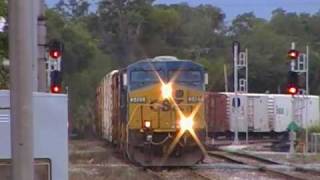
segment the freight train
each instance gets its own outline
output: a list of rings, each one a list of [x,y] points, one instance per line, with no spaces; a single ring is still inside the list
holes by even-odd
[[[271,136],[275,135],[276,136],[288,131],[288,126],[293,120],[299,127],[304,128],[320,124],[319,109],[319,97],[310,95],[307,96],[303,95],[299,95],[293,96],[285,94],[265,94],[243,93],[238,94],[239,101],[241,102],[237,112],[234,104],[235,94],[222,92],[218,93],[206,92],[205,99],[206,119],[208,126],[208,133],[212,136],[219,136],[232,135],[237,128],[240,133],[249,132],[256,135],[261,134]]]
[[[189,60],[182,60],[169,56],[162,56],[153,58],[141,60],[122,69],[113,71],[105,76],[97,89],[96,95],[97,105],[97,117],[96,126],[97,130],[102,137],[115,145],[123,155],[133,162],[143,166],[189,166],[203,160],[205,152],[203,145],[206,135],[206,124],[204,110],[204,103],[205,87],[208,77],[202,66]]]

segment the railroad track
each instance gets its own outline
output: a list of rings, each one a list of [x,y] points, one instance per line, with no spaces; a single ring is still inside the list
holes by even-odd
[[[275,174],[291,179],[300,180],[313,180],[320,179],[320,173],[316,171],[301,169],[303,168],[298,168],[295,166],[290,165],[286,164],[282,164],[279,162],[274,161],[256,156],[245,153],[238,152],[214,151],[210,151],[209,150],[208,155],[212,157],[219,158],[226,160],[228,162],[241,165],[246,165],[250,170],[250,168]]]
[[[207,155],[212,156],[219,158],[221,158],[233,163],[251,165],[251,166],[268,165],[280,165],[280,163],[263,158],[262,158],[255,156],[251,156],[247,154],[243,154],[234,152],[216,151],[211,151],[207,153],[209,154]]]
[[[294,180],[315,180],[320,179],[320,173],[315,171],[307,171],[300,167],[288,164],[284,164],[281,162],[274,161],[264,158],[246,153],[238,152],[214,151],[209,151],[208,153],[209,157],[213,157],[216,159],[209,163],[205,163],[194,166],[189,168],[187,167],[182,167],[151,169],[147,168],[147,172],[153,175],[154,179],[164,180],[171,179],[189,179],[210,180],[214,180],[219,179],[219,170],[217,176],[210,171],[210,169],[234,169],[250,171],[258,171],[266,176],[277,177],[285,179]],[[218,163],[217,159],[224,160]]]

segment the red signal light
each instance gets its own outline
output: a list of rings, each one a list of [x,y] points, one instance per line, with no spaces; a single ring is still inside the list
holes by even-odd
[[[52,71],[50,74],[51,82],[50,89],[51,93],[62,93],[62,75],[60,71],[54,70],[56,71]]]
[[[292,85],[288,87],[288,93],[292,95],[294,95],[298,93],[298,88]]]
[[[290,94],[296,94],[297,90],[295,87],[290,87],[288,91],[289,91]]]
[[[62,91],[62,87],[59,85],[52,85],[51,88],[51,93],[61,93]]]
[[[299,51],[295,50],[290,50],[288,53],[288,57],[292,60],[294,60],[298,58],[299,56]]]
[[[59,59],[57,58],[61,57],[61,52],[58,50],[50,50],[49,54],[51,58],[55,59]]]

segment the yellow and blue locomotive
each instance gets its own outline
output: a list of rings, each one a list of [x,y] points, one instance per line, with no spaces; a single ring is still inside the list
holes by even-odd
[[[154,57],[156,58],[142,60],[130,65],[123,69],[113,71],[105,76],[97,89],[97,121],[96,126],[98,131],[103,138],[117,145],[120,151],[130,160],[143,166],[190,166],[202,160],[206,154],[203,145],[206,135],[206,124],[204,114],[204,103],[203,101],[206,83],[208,78],[202,66],[189,60],[180,60],[174,57],[168,56]]]

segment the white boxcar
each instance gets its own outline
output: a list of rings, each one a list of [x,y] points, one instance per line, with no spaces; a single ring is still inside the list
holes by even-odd
[[[239,132],[245,132],[247,129],[252,132],[269,132],[270,128],[268,108],[268,98],[266,95],[258,94],[239,93],[238,96],[240,99],[240,103],[241,105],[237,113],[236,110],[237,108],[232,107],[232,102],[235,97],[234,93],[220,93],[228,96],[227,100],[229,101],[228,104],[227,111],[230,114],[228,115],[231,128],[231,132],[235,130],[237,123]],[[238,123],[235,122],[236,115]]]
[[[275,106],[274,130],[274,131],[278,132],[282,132],[286,130],[289,124],[293,121],[298,125],[303,128],[309,127],[320,123],[319,118],[319,97],[310,95],[311,96],[295,96],[294,98],[290,95],[273,95]]]
[[[319,97],[317,96],[309,96],[310,98],[308,102],[309,102],[306,107],[307,113],[304,115],[308,116],[305,118],[308,119],[308,124],[311,125],[319,125],[320,123],[320,115],[319,108],[320,110],[319,103]]]
[[[39,165],[44,162],[47,163],[48,172],[41,171],[41,174],[35,174],[35,180],[68,180],[68,111],[68,100],[67,95],[62,94],[34,93],[33,97],[34,135],[34,158],[40,160]],[[10,116],[10,108],[9,91],[5,90],[1,90],[0,93],[0,164],[2,160],[8,161],[7,160],[11,159]],[[9,180],[9,167],[4,166],[0,166],[0,180]]]
[[[289,95],[281,95],[276,94],[274,95],[270,95],[269,99],[270,98],[273,98],[274,113],[273,122],[273,130],[276,132],[281,132],[286,131],[286,130],[288,126],[291,122],[293,117],[292,116],[292,97]]]
[[[286,131],[289,124],[294,121],[301,127],[305,128],[320,123],[319,112],[319,97],[310,95],[311,96],[303,96],[299,95],[294,97],[294,99],[291,95],[281,94],[263,94],[243,93],[239,93],[238,96],[241,102],[241,105],[237,113],[235,108],[232,106],[232,102],[235,97],[235,93],[225,93],[221,93],[222,94],[227,95],[227,115],[230,126],[230,130],[234,131],[237,125],[239,132],[245,132],[247,128],[251,132],[268,132],[273,131],[278,132],[282,132]],[[237,123],[235,120],[237,115]]]
[[[248,108],[247,106],[248,112],[248,116],[247,116],[249,123],[249,129],[252,129],[252,131],[257,132],[269,132],[270,130],[269,122],[268,101],[268,97],[255,94],[252,95],[248,94],[248,104],[247,102]]]
[[[238,98],[240,98],[240,100],[241,106],[238,108],[234,108],[232,104],[233,99],[235,98],[235,94],[233,93],[221,93],[219,94],[223,94],[227,96],[227,108],[227,115],[230,127],[230,131],[235,131],[237,126],[239,132],[246,131],[248,125],[247,124],[247,97],[242,94],[238,94]],[[237,109],[237,113],[236,111]],[[236,120],[237,118],[237,122]]]

